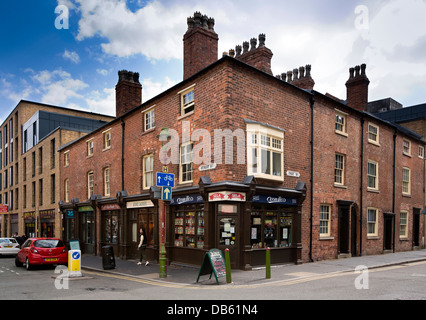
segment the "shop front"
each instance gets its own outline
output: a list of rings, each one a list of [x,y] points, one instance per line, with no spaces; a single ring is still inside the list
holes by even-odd
[[[24,215],[24,234],[28,237],[34,237],[36,236],[35,232],[36,232],[35,224],[36,222],[36,218],[35,211],[31,211],[33,212],[25,212]]]
[[[95,236],[95,211],[92,206],[83,206],[78,208],[79,237],[78,238],[80,241],[80,247],[83,253],[90,254],[95,254],[95,243],[96,245]]]
[[[299,185],[299,189],[290,189],[258,185],[253,182],[249,184],[224,182],[203,184],[199,187],[193,187],[184,194],[177,189],[169,207],[168,257],[170,261],[196,265],[200,265],[205,253],[209,250],[215,248],[222,250],[229,249],[232,268],[248,270],[255,266],[265,265],[265,258],[266,248],[270,248],[272,264],[301,263],[301,207],[306,195],[306,189],[304,184]]]
[[[54,234],[55,226],[55,209],[52,209],[48,210],[43,210],[39,211],[40,227],[40,236],[46,238],[50,238],[55,237],[55,232]]]
[[[117,204],[105,204],[101,206],[101,247],[106,246],[112,246],[115,253],[117,255],[119,254],[120,236],[120,222],[119,224],[121,207]]]
[[[140,241],[140,229],[142,229],[145,237],[146,237],[146,246],[145,253],[147,261],[153,261],[158,259],[158,231],[158,220],[157,207],[151,199],[143,199],[135,201],[134,200],[126,202],[126,215],[129,219],[128,228],[130,228],[129,236],[130,240],[129,239],[130,246],[128,252],[129,257],[133,259],[140,259],[140,251],[137,249]]]

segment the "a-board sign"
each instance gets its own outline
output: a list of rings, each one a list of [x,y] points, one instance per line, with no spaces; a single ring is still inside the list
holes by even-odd
[[[219,278],[226,277],[226,272],[225,261],[223,257],[222,252],[218,249],[211,249],[209,252],[205,253],[201,267],[198,275],[197,282],[198,283],[200,276],[205,275],[210,275],[209,280],[214,272],[217,284],[219,284]]]

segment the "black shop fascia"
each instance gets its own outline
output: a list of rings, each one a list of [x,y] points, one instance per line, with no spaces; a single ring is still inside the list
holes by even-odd
[[[253,267],[264,265],[266,247],[271,249],[271,260],[273,264],[291,263],[301,263],[301,219],[302,205],[306,197],[306,185],[299,181],[295,189],[259,185],[254,177],[248,176],[241,182],[226,181],[213,183],[209,177],[201,177],[198,186],[175,189],[172,200],[169,204],[167,236],[168,257],[169,261],[188,264],[200,265],[205,253],[211,249],[216,248],[221,250],[230,249],[231,267],[238,269],[249,270]]]

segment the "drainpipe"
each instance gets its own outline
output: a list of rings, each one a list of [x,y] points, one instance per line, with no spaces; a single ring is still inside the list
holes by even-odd
[[[121,159],[121,171],[122,185],[121,190],[125,190],[124,177],[124,152],[125,134],[125,123],[123,119],[121,119],[122,133],[122,142]]]
[[[363,115],[361,119],[361,149],[360,170],[360,180],[361,178],[360,185],[360,222],[359,220],[360,226],[360,240],[359,244],[360,250],[359,256],[362,256],[362,243],[363,231],[362,233],[363,227],[363,190],[364,172],[363,168],[364,160],[364,126],[365,120]]]
[[[313,160],[314,154],[314,104],[315,102],[313,94],[312,94],[310,98],[311,118],[311,169],[310,176],[311,174],[310,183],[310,245],[309,258],[311,262],[314,262],[312,254],[313,254],[312,245],[313,247],[313,197],[314,189],[313,185],[314,181],[313,174],[314,176],[314,158]]]
[[[396,197],[396,144],[397,134],[397,130],[395,130],[393,137],[394,148],[393,153],[393,188],[392,207],[392,213],[394,213],[393,222],[393,245],[392,243],[393,252],[395,252],[395,241],[396,217],[395,207]]]

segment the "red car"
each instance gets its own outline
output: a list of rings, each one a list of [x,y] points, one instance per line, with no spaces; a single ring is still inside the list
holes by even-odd
[[[29,238],[21,245],[21,249],[18,253],[15,260],[15,264],[17,267],[21,267],[25,264],[27,270],[30,270],[33,266],[38,265],[68,265],[68,257],[67,250],[63,241],[59,239],[53,238]]]

